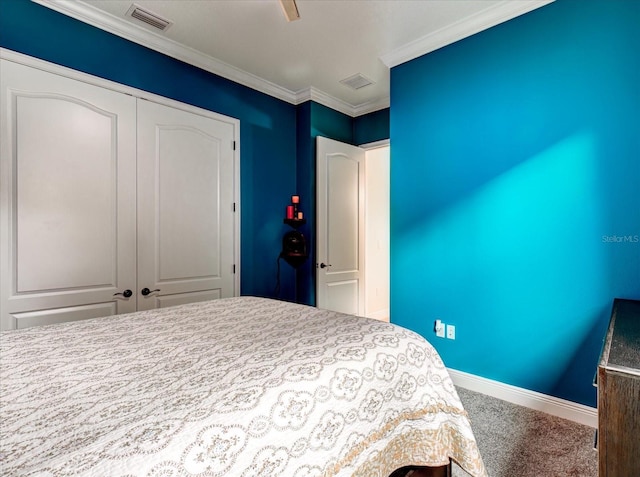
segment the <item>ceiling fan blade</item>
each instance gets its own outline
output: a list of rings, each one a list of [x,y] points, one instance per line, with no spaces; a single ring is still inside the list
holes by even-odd
[[[285,16],[288,22],[292,22],[290,21],[298,20],[300,17],[297,6],[295,0],[279,0]]]

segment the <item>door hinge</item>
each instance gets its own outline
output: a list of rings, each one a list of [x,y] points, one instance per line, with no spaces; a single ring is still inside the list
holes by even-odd
[[[234,152],[236,149],[236,141],[234,141],[236,140],[232,141],[232,145]]]
[[[234,201],[233,206],[233,212],[236,212],[236,204]]]
[[[233,274],[237,273],[236,272],[236,266],[234,263],[233,268]]]

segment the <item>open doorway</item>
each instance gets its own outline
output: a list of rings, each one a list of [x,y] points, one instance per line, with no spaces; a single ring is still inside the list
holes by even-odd
[[[390,149],[388,143],[358,147],[323,137],[317,137],[316,179],[317,183],[316,280],[317,306],[325,309],[361,315],[389,322],[389,216],[390,202],[389,191]]]
[[[364,316],[388,322],[390,317],[390,279],[389,253],[390,247],[390,147],[388,141],[367,146],[362,146],[365,150],[365,268],[365,309]]]

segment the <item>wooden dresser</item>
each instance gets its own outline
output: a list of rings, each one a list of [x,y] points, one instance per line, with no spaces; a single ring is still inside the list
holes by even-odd
[[[640,476],[640,301],[634,300],[614,299],[612,313],[597,372],[598,441],[599,465],[599,477],[625,477]]]

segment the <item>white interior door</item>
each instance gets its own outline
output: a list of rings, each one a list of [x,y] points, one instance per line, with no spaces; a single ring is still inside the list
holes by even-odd
[[[136,311],[136,246],[135,207],[136,153],[135,123],[136,109],[135,98],[1,59],[0,64],[1,118],[0,181],[0,293],[1,329],[7,329]],[[131,289],[132,296],[113,295]]]
[[[138,106],[138,293],[138,309],[147,309],[218,298],[234,296],[234,127],[232,123],[141,100]],[[145,294],[144,288],[152,292]]]
[[[317,137],[317,212],[316,269],[317,307],[348,313],[362,315],[364,311],[364,206],[365,152],[357,147],[322,137]]]

